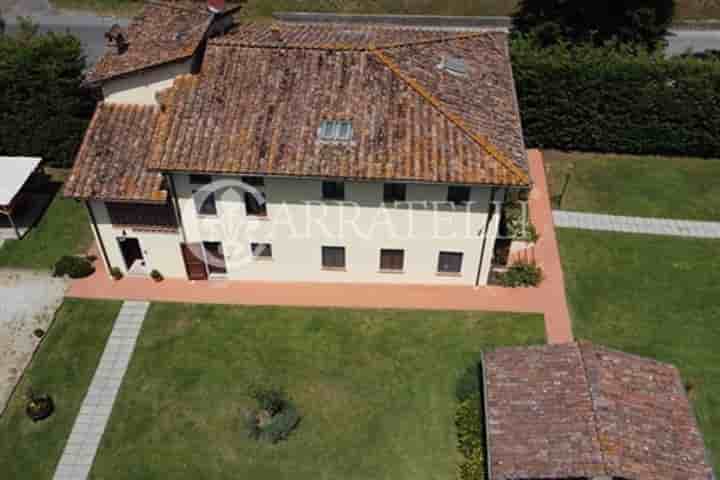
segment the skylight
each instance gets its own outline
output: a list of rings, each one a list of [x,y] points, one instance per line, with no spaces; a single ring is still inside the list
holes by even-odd
[[[350,121],[340,120],[326,120],[322,122],[318,132],[319,139],[325,141],[339,141],[346,142],[352,140],[353,130],[352,125]]]
[[[449,72],[454,74],[463,75],[467,73],[466,67],[464,59],[458,57],[448,56],[443,59],[442,67]]]

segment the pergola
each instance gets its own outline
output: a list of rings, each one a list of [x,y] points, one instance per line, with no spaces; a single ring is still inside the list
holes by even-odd
[[[7,217],[18,239],[22,237],[17,225],[13,219],[13,214],[17,206],[20,192],[30,177],[35,172],[42,159],[35,157],[0,157],[0,214]]]

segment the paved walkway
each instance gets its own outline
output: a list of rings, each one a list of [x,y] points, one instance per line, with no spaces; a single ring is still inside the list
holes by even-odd
[[[573,341],[570,318],[566,301],[563,276],[553,223],[542,157],[540,151],[532,150],[529,154],[531,174],[535,183],[530,196],[530,211],[532,220],[541,236],[534,249],[534,259],[543,268],[545,279],[538,288],[523,288],[515,289],[496,287],[425,286],[421,285],[301,283],[262,282],[217,280],[193,282],[177,279],[167,279],[159,283],[147,278],[127,277],[115,282],[108,276],[102,261],[96,262],[96,273],[88,278],[73,281],[67,295],[80,298],[134,300],[166,302],[232,304],[237,305],[272,305],[318,307],[401,309],[491,311],[496,312],[541,313],[545,316],[547,340],[552,343],[564,343]]]
[[[553,211],[554,221],[557,227],[574,228],[592,230],[673,236],[707,238],[720,238],[720,222],[708,222],[652,218],[620,216],[564,211]]]
[[[149,303],[145,302],[125,302],[117,318],[101,359],[72,430],[55,473],[54,480],[85,480],[88,476],[103,434],[111,413],[113,405],[131,358]]]

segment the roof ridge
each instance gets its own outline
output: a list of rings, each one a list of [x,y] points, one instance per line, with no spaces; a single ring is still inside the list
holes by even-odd
[[[598,416],[597,411],[594,393],[587,365],[583,348],[584,343],[579,341],[574,344],[577,349],[580,356],[581,364],[583,370],[583,374],[587,383],[590,399],[590,403],[592,411],[592,428],[597,442],[602,461],[602,466],[605,475],[611,475],[608,462],[603,445],[600,437]]]
[[[357,45],[341,43],[333,44],[310,45],[299,43],[282,44],[280,43],[274,44],[270,43],[245,41],[236,41],[226,38],[222,38],[210,42],[214,45],[227,47],[263,48],[274,49],[324,50],[364,52],[373,52],[379,50],[437,43],[460,40],[486,35],[490,33],[498,33],[493,31],[484,31],[482,32],[473,32],[461,34],[450,34],[442,37],[376,45],[370,41],[364,45]]]
[[[438,99],[431,94],[415,80],[401,71],[398,66],[378,49],[370,51],[397,76],[406,83],[421,96],[430,103],[453,124],[460,129],[477,144],[509,171],[518,181],[529,183],[529,178],[526,172],[522,171],[517,165],[509,159],[485,136],[474,133],[470,129],[459,116],[445,110]]]

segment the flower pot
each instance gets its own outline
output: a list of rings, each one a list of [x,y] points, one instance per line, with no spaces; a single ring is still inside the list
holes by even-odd
[[[43,396],[35,397],[27,402],[26,413],[33,422],[37,422],[45,419],[52,415],[54,411],[54,403],[52,399],[48,394]]]

